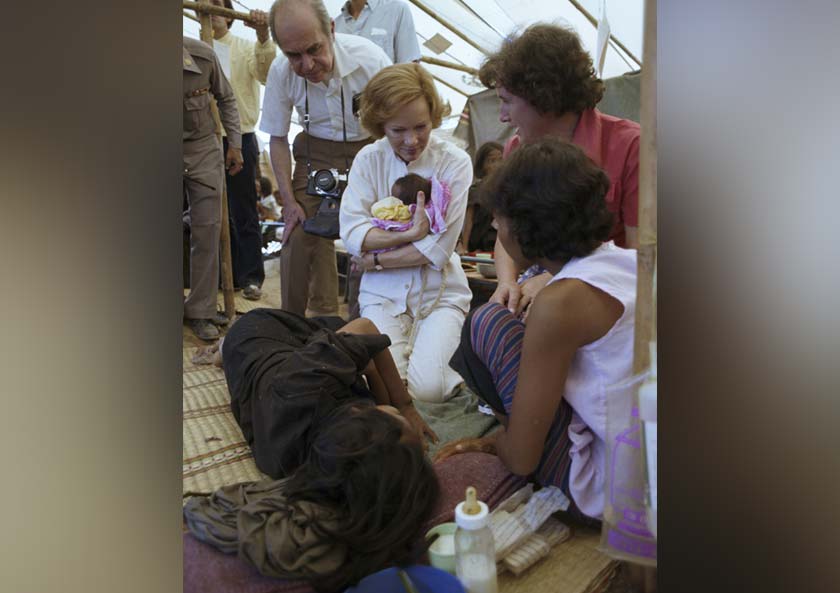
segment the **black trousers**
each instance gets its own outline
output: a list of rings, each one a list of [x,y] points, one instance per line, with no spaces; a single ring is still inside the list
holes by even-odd
[[[259,153],[255,133],[244,133],[242,137],[243,169],[237,174],[233,176],[226,174],[233,279],[235,287],[244,287],[250,284],[262,285],[265,276],[262,253],[262,237],[256,203],[258,199],[255,185],[256,167]],[[229,147],[226,136],[223,140],[225,155]]]

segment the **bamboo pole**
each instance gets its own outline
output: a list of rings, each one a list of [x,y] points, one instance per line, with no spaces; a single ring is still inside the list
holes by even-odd
[[[644,55],[647,66],[641,70],[641,102],[640,121],[641,127],[639,181],[639,203],[637,296],[635,324],[634,371],[641,372],[649,366],[650,362],[648,343],[654,339],[656,334],[656,313],[654,305],[653,280],[657,254],[656,209],[657,175],[656,68],[656,0],[647,0],[645,8],[644,41]]]
[[[468,66],[431,57],[421,56],[420,61],[439,66],[461,71],[475,76],[478,74],[478,70]]]
[[[469,95],[446,81],[433,74],[432,75],[433,78],[442,84],[466,97],[469,97]]]
[[[200,20],[196,17],[184,11],[183,14],[183,16],[192,20],[200,23]]]
[[[408,0],[413,4],[426,13],[431,17],[483,54],[489,54],[490,52],[476,43],[462,32],[456,27],[440,17],[419,0]]]
[[[221,217],[220,232],[220,265],[225,314],[231,321],[235,314],[234,289],[233,284],[228,205],[227,198],[226,180],[223,174],[222,181]],[[213,46],[213,35],[210,11],[197,11],[199,15],[201,40]],[[211,101],[211,109],[216,125],[216,133],[221,145],[222,126],[215,97]],[[204,8],[206,0],[202,0],[200,8]]]
[[[641,69],[642,63],[614,34],[610,34],[609,38],[618,45]],[[580,3],[575,0],[569,0],[570,3],[582,13],[593,26],[598,27],[598,22]]]
[[[634,361],[633,368],[635,373],[641,373],[650,366],[649,343],[656,339],[656,303],[654,282],[657,257],[657,218],[656,214],[657,192],[657,130],[656,73],[657,53],[656,0],[646,0],[644,15],[644,36],[643,55],[646,66],[642,69],[640,122],[641,128],[639,180],[639,215],[637,263],[637,293],[635,317]],[[628,566],[628,577],[635,590],[645,593],[656,593],[656,567],[632,565]],[[646,460],[643,464],[644,480],[647,474]],[[645,430],[643,425],[642,430],[643,439]]]
[[[250,14],[212,5],[204,1],[196,2],[182,0],[183,8],[194,10],[200,15],[216,15],[246,21],[250,20]]]

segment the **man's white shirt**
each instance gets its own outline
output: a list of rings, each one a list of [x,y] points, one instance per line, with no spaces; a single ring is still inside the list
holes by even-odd
[[[293,107],[297,112],[299,125],[306,129],[304,122],[306,91],[308,85],[308,95],[310,122],[309,128],[312,136],[328,140],[339,141],[343,140],[342,129],[341,91],[344,90],[344,111],[343,116],[348,141],[358,141],[369,137],[369,133],[362,128],[358,119],[352,114],[352,99],[362,91],[373,76],[392,63],[382,49],[369,40],[357,36],[336,33],[334,47],[335,61],[332,77],[320,83],[306,83],[305,79],[295,74],[288,60],[281,52],[274,61],[269,71],[264,95],[260,130],[273,136],[286,136],[289,132]]]

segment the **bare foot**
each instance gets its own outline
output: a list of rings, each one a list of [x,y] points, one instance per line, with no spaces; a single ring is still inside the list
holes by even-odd
[[[218,367],[222,366],[221,346],[224,338],[220,338],[216,343],[206,346],[199,347],[191,359],[192,364],[204,365],[212,364]]]
[[[212,363],[219,346],[215,343],[211,345],[199,347],[191,359],[191,363],[199,365],[206,365]]]

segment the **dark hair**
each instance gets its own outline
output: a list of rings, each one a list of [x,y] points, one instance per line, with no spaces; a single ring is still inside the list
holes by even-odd
[[[500,85],[513,94],[525,100],[541,113],[559,115],[569,112],[580,113],[586,109],[595,107],[604,94],[604,83],[596,76],[591,57],[584,49],[577,34],[572,30],[549,24],[537,24],[529,27],[518,37],[505,42],[499,51],[488,57],[479,70],[479,78],[484,85],[491,88]]]
[[[586,256],[609,238],[613,223],[613,214],[606,207],[605,196],[610,186],[610,178],[578,146],[556,139],[546,139],[536,143],[519,147],[481,186],[482,205],[510,222],[512,234],[519,245],[525,258],[531,261],[541,258],[557,261]]]
[[[421,531],[437,503],[440,489],[434,469],[425,457],[419,441],[405,438],[403,422],[371,405],[361,405],[357,402],[339,408],[330,415],[314,438],[307,460],[289,480],[285,489],[289,502],[306,501],[337,511],[337,521],[334,528],[318,525],[312,526],[320,536],[345,548],[346,554],[343,564],[333,572],[312,583],[318,590],[342,590],[367,575],[390,566],[404,566],[417,562],[425,549]]]
[[[502,145],[500,143],[491,141],[483,144],[478,150],[475,157],[474,174],[474,179],[481,179],[484,175],[485,160],[495,151],[498,151],[501,155],[504,150]]]
[[[270,179],[262,175],[259,179],[260,189],[261,195],[260,197],[271,195],[273,191],[273,187]]]
[[[427,201],[430,197],[431,193],[431,180],[414,173],[410,173],[394,181],[392,188],[393,195],[402,201],[404,205],[416,204],[417,191],[423,191]]]

